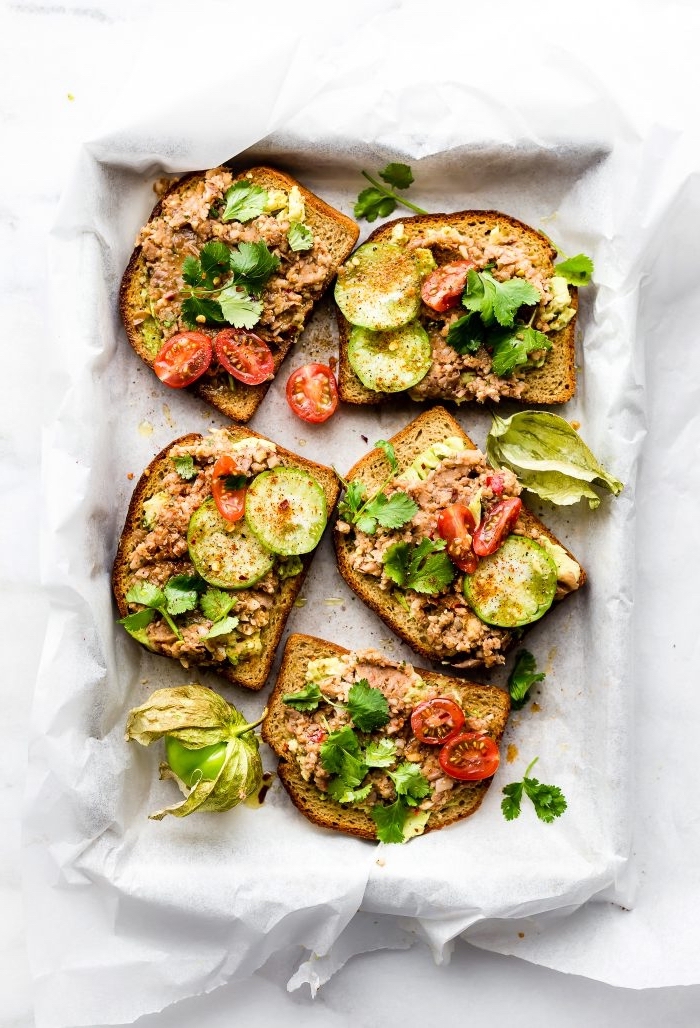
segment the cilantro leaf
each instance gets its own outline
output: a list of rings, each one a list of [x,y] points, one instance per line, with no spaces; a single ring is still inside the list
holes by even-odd
[[[554,267],[554,275],[565,278],[567,282],[577,286],[584,286],[589,284],[594,271],[593,261],[586,254],[580,254],[568,259]]]
[[[174,615],[181,614],[196,608],[200,591],[203,587],[203,580],[197,575],[178,575],[170,578],[163,589],[168,613]]]
[[[151,623],[156,615],[155,609],[149,607],[129,615],[119,620],[118,623],[122,625],[130,632],[141,630]]]
[[[235,284],[242,287],[251,292],[259,293],[272,274],[279,268],[280,262],[279,257],[271,252],[264,241],[257,242],[241,242],[237,249],[230,251],[230,268],[233,272]]]
[[[210,586],[206,590],[201,596],[199,601],[200,607],[206,618],[215,623],[220,621],[226,617],[235,604],[235,598],[228,593]]]
[[[357,737],[350,726],[346,725],[341,729],[330,734],[320,749],[321,763],[325,770],[338,775],[344,784],[351,788],[359,787],[369,768],[360,758],[360,747]]]
[[[416,806],[420,800],[426,797],[430,792],[430,784],[421,771],[418,765],[411,762],[405,761],[397,767],[394,772],[389,772],[389,776],[394,783],[397,795],[403,797],[408,806]]]
[[[418,510],[418,506],[413,499],[404,492],[396,492],[389,498],[383,493],[379,493],[366,504],[362,512],[355,522],[358,529],[370,535],[374,533],[378,524],[386,528],[398,528],[410,521]]]
[[[219,302],[222,313],[222,319],[236,328],[252,329],[259,320],[263,310],[263,303],[253,299],[245,291],[236,285],[230,285],[222,290],[219,295]]]
[[[487,343],[492,349],[492,372],[501,377],[510,374],[515,368],[529,363],[529,354],[534,351],[551,349],[552,344],[545,334],[529,326],[516,326],[515,329],[492,333]]]
[[[426,594],[436,594],[453,582],[456,568],[444,552],[445,541],[424,539],[416,546],[403,542],[395,543],[384,553],[383,562],[387,576],[402,588]]]
[[[305,687],[297,692],[284,694],[282,697],[283,702],[297,710],[302,711],[315,711],[324,698],[317,683],[307,683]]]
[[[541,783],[536,779],[528,777],[531,770],[539,758],[535,758],[529,765],[521,782],[512,783],[504,787],[502,791],[505,797],[501,804],[502,811],[507,820],[512,820],[519,816],[523,792],[529,797],[533,804],[537,818],[546,823],[551,823],[567,809],[567,802],[560,788],[556,786]]]
[[[234,220],[246,222],[263,214],[268,200],[268,194],[266,190],[257,185],[242,180],[233,184],[227,191],[225,195],[226,205],[221,217],[224,222]]]
[[[206,243],[200,250],[199,259],[202,271],[209,285],[214,285],[214,279],[222,277],[228,273],[230,251],[227,245],[217,240],[213,240]]]
[[[475,310],[470,310],[468,313],[451,323],[447,334],[446,341],[458,354],[476,353],[483,344],[487,335],[485,326]]]
[[[521,803],[523,791],[523,782],[515,782],[505,786],[502,790],[504,798],[501,802],[501,808],[505,818],[510,821],[515,819],[520,816],[521,810]]]
[[[191,455],[183,455],[171,458],[178,474],[182,479],[188,481],[195,477],[198,473]]]
[[[389,767],[393,762],[396,755],[396,744],[389,738],[383,737],[377,741],[370,742],[365,749],[364,754],[364,761],[370,768],[377,767]]]
[[[524,279],[515,278],[501,282],[496,280],[489,271],[478,272],[471,269],[468,274],[465,289],[462,298],[462,303],[469,311],[478,312],[484,325],[491,326],[496,322],[505,327],[513,327],[515,315],[521,306],[539,303],[541,298],[538,290]]]
[[[524,706],[527,700],[529,690],[537,682],[544,680],[545,674],[536,672],[536,664],[534,656],[528,650],[522,649],[516,655],[515,664],[508,679],[508,688],[511,699],[511,710],[519,710]]]
[[[392,444],[382,439],[375,441],[374,447],[382,450],[391,469],[394,474],[398,473],[399,467],[394,448]]]
[[[364,217],[368,222],[373,222],[378,217],[385,217],[394,212],[398,200],[377,188],[369,187],[360,192],[352,210],[357,219]]]
[[[380,178],[384,181],[398,189],[407,189],[414,181],[411,169],[407,164],[391,162],[379,174]]]
[[[364,502],[365,498],[365,488],[363,484],[360,480],[355,480],[347,483],[344,495],[338,506],[338,516],[351,524],[355,522],[355,518]]]
[[[371,782],[357,790],[350,787],[340,778],[333,778],[329,781],[327,792],[330,797],[340,803],[344,804],[363,801],[367,797],[372,787]]]
[[[287,239],[291,250],[297,252],[312,249],[314,242],[314,237],[311,229],[307,226],[299,222],[292,222],[289,230],[287,234]]]
[[[220,304],[215,300],[193,296],[188,296],[183,300],[181,310],[183,320],[189,328],[199,328],[207,322],[222,323],[226,320],[222,312]],[[197,320],[204,317],[204,321]]]
[[[239,623],[239,618],[228,616],[216,622],[210,629],[203,638],[210,639],[231,633],[236,628]]]
[[[400,797],[391,805],[376,804],[370,811],[371,816],[375,823],[377,831],[377,838],[384,843],[404,843],[404,828],[409,812],[409,808]]]
[[[390,718],[388,702],[382,691],[369,685],[367,679],[362,679],[352,685],[349,691],[347,709],[356,727],[363,732],[370,732],[385,725]]]
[[[192,256],[187,256],[183,262],[181,274],[184,282],[192,287],[201,285],[203,278],[203,274],[202,267],[199,260]]]
[[[245,474],[228,474],[226,475],[217,476],[217,481],[221,481],[225,489],[231,491],[237,491],[243,488],[247,485],[248,479]]]
[[[134,583],[127,592],[125,598],[128,603],[137,603],[160,613],[176,637],[181,640],[182,636],[169,611],[165,593],[157,586],[142,579]],[[129,622],[129,627],[133,627],[133,623]]]

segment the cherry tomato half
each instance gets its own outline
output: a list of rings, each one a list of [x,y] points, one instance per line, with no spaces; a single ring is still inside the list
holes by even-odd
[[[499,766],[500,756],[497,744],[487,734],[476,732],[467,732],[456,735],[446,742],[440,751],[438,757],[440,765],[444,772],[451,777],[463,781],[476,781],[492,776]]]
[[[165,342],[154,361],[153,369],[160,380],[172,388],[182,388],[191,384],[204,374],[212,360],[212,345],[210,337],[203,332],[189,331],[175,334]]]
[[[465,722],[465,716],[459,705],[454,701],[446,697],[439,697],[419,703],[413,710],[411,716],[411,727],[414,735],[419,741],[428,745],[442,745],[453,736],[459,733]]]
[[[461,570],[467,573],[474,573],[478,564],[478,559],[472,546],[472,536],[476,527],[473,513],[465,504],[455,503],[443,509],[438,516],[437,529],[439,534],[447,543],[446,552],[454,564]]]
[[[430,273],[422,283],[421,296],[424,303],[433,310],[442,313],[458,305],[459,301],[464,290],[468,272],[476,266],[472,261],[466,260],[447,264]]]
[[[487,556],[496,552],[506,537],[510,534],[518,519],[522,506],[522,501],[515,496],[498,502],[489,510],[476,529],[473,536],[473,548],[475,553],[480,556]]]
[[[214,340],[214,346],[217,358],[222,367],[238,380],[249,385],[258,385],[272,378],[274,373],[274,361],[272,352],[266,343],[254,333],[241,329],[232,328],[219,331]]]
[[[231,487],[231,476],[240,477],[240,471],[234,459],[228,455],[223,455],[216,460],[214,465],[211,488],[213,498],[221,516],[227,521],[236,522],[243,517],[245,510],[246,485]]]
[[[286,390],[287,401],[293,412],[304,421],[318,423],[326,421],[337,409],[338,395],[335,377],[330,367],[321,364],[311,363],[295,370],[287,381]]]

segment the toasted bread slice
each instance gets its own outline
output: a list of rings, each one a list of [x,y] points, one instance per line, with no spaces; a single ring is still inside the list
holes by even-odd
[[[261,652],[234,665],[226,661],[201,664],[231,682],[252,690],[260,690],[267,680],[277,647],[288,616],[300,591],[314,555],[313,551],[300,557],[304,569],[298,575],[280,579],[270,610],[270,620],[260,631]],[[139,540],[145,513],[144,504],[161,490],[165,477],[173,472],[173,465],[169,455],[175,445],[194,445],[203,439],[201,435],[192,433],[174,441],[154,458],[142,475],[131,499],[113,567],[112,583],[118,609],[122,618],[130,613],[126,599],[131,575],[130,559]],[[282,465],[301,468],[309,472],[322,487],[325,495],[329,518],[338,499],[339,483],[334,471],[277,446],[276,451]],[[186,551],[182,559],[171,563],[169,570],[172,575],[193,574],[194,568]],[[247,438],[266,438],[241,426],[233,425],[226,430],[233,442]],[[244,590],[233,595],[245,595]]]
[[[323,242],[331,257],[316,299],[320,297],[334,278],[337,270],[352,250],[359,233],[356,223],[312,193],[290,176],[276,169],[260,166],[233,174],[233,181],[245,180],[268,190],[289,190],[296,185],[300,191],[305,205],[305,224],[313,231],[314,238]],[[166,338],[165,331],[152,316],[145,316],[148,309],[149,269],[141,246],[136,246],[122,280],[120,292],[120,312],[129,342],[140,357],[151,367]],[[206,375],[188,389],[234,421],[248,422],[266,394],[270,382],[252,386],[233,380],[226,373],[220,372],[212,376]],[[310,300],[300,308],[303,319],[283,335],[274,338],[263,329],[253,329],[272,346],[275,375],[284,358],[309,319],[314,305]],[[186,175],[173,184],[153,209],[149,223],[161,217],[164,199],[176,195],[186,202],[194,199],[202,192],[205,172],[196,172]],[[214,327],[204,326],[200,329],[213,337],[224,325]],[[171,288],[176,289],[182,284],[175,280]],[[167,337],[179,329],[172,328],[167,331]],[[287,262],[292,262],[296,255],[292,253]],[[298,257],[308,256],[303,251]]]
[[[379,579],[371,575],[362,573],[353,568],[351,558],[354,547],[352,534],[342,534],[335,528],[334,537],[338,566],[341,574],[353,591],[401,638],[414,650],[428,660],[451,665],[455,668],[477,666],[484,662],[471,658],[467,650],[446,658],[426,641],[424,625],[412,615],[393,593],[380,588]],[[462,437],[467,448],[473,450],[478,449],[454,418],[443,407],[436,407],[421,414],[391,439],[400,468],[404,470],[422,453],[432,445],[451,436]],[[386,461],[381,450],[373,450],[354,465],[345,477],[348,481],[359,480],[365,484],[369,495],[380,487],[386,476]],[[576,560],[536,516],[524,506],[520,518],[528,534],[545,535],[551,542],[560,546],[572,560]],[[505,653],[524,629],[512,630],[495,627],[493,631],[502,640],[501,653]],[[585,582],[586,574],[577,560],[580,573],[576,590]],[[439,611],[445,609],[448,600],[443,597],[438,606]]]
[[[369,813],[359,807],[337,803],[319,790],[313,782],[305,781],[288,747],[290,734],[286,726],[286,707],[282,700],[284,694],[297,691],[302,687],[309,661],[320,658],[345,655],[348,650],[334,643],[307,635],[293,634],[287,640],[279,676],[267,706],[268,713],[262,725],[262,737],[279,757],[278,774],[293,803],[306,817],[318,826],[376,841],[376,826]],[[507,693],[497,687],[467,682],[416,667],[417,672],[427,684],[435,686],[441,694],[459,697],[461,706],[469,715],[488,721],[487,734],[499,743],[505,729],[510,708],[510,699]],[[441,810],[431,812],[424,832],[433,831],[445,827],[474,813],[481,804],[492,780],[488,778],[481,781],[459,782],[453,791],[453,803]],[[410,734],[410,723],[408,719],[400,733],[407,739]]]
[[[395,225],[403,224],[403,239],[408,241],[430,230],[452,227],[471,236],[476,247],[484,249],[488,242],[488,235],[496,226],[509,228],[532,263],[549,277],[554,273],[554,263],[557,253],[545,236],[517,219],[497,211],[464,211],[447,214],[418,215],[388,222],[373,231],[366,242],[389,240]],[[576,388],[575,343],[575,317],[564,328],[547,336],[552,344],[542,367],[528,370],[518,402],[543,405],[563,404],[573,396]],[[348,340],[351,326],[338,309],[340,348],[338,383],[340,398],[350,404],[377,404],[395,394],[375,392],[366,388],[358,378],[348,360]],[[435,245],[431,248],[439,266],[464,259],[464,255],[456,247]],[[569,289],[571,307],[578,308],[578,291],[573,285]],[[430,399],[454,400],[451,391]],[[422,321],[430,320],[428,309],[424,307],[420,317]]]

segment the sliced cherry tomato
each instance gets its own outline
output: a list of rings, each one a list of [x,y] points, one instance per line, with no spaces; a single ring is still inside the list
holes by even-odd
[[[274,372],[274,361],[272,352],[266,343],[254,333],[241,329],[232,328],[219,331],[214,340],[214,346],[217,358],[222,367],[238,380],[249,385],[258,385],[273,378]]]
[[[458,305],[459,301],[464,290],[468,272],[476,266],[472,261],[466,260],[447,264],[430,273],[423,282],[421,289],[421,296],[424,303],[433,310],[442,313]]]
[[[444,744],[438,755],[440,765],[444,772],[451,777],[463,781],[475,781],[484,779],[493,775],[499,766],[500,756],[497,744],[487,734],[476,732],[466,732],[454,736]]]
[[[448,697],[437,697],[418,704],[413,710],[411,716],[411,727],[414,735],[419,741],[428,745],[439,745],[443,744],[459,732],[465,723],[465,716],[459,705]]]
[[[304,421],[318,423],[326,421],[337,409],[338,395],[335,377],[330,367],[321,364],[311,363],[295,370],[287,381],[286,390],[287,401],[293,412]]]
[[[472,537],[475,527],[475,519],[473,513],[465,504],[455,503],[443,509],[438,516],[437,529],[439,534],[447,543],[446,551],[449,557],[456,566],[466,573],[474,573],[478,564],[478,558],[474,552],[472,545]]]
[[[161,381],[173,388],[182,388],[191,384],[204,374],[212,360],[212,345],[210,337],[203,332],[189,331],[176,334],[166,341],[154,361],[153,369]]]
[[[240,471],[234,459],[228,455],[223,455],[217,459],[214,465],[211,489],[213,498],[221,516],[227,521],[236,522],[243,517],[245,510],[246,485],[232,484],[232,479],[241,479]]]
[[[473,550],[479,556],[487,556],[496,552],[506,537],[510,534],[518,519],[522,506],[521,500],[515,496],[498,502],[489,510],[476,529],[473,536]]]

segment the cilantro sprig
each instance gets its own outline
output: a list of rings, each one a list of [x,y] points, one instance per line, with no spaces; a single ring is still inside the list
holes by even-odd
[[[434,595],[453,582],[455,575],[455,566],[444,551],[446,545],[444,540],[422,539],[416,546],[406,542],[395,543],[387,549],[383,557],[385,574],[402,589],[411,589],[419,593]]]
[[[349,688],[347,704],[333,701],[323,694],[316,683],[307,682],[303,689],[293,693],[283,694],[282,701],[295,709],[308,712],[316,710],[322,702],[326,702],[338,710],[346,710],[359,731],[369,733],[381,727],[389,721],[389,709],[387,700],[380,689],[370,686],[367,679],[360,679]]]
[[[118,621],[129,631],[137,630],[146,627],[159,612],[177,638],[182,641],[182,635],[172,617],[196,608],[202,581],[199,576],[179,575],[170,578],[163,589],[145,580],[134,583],[127,592],[125,598],[127,602],[142,605],[147,610],[135,612]]]
[[[529,777],[529,773],[539,758],[536,757],[528,766],[522,781],[512,783],[502,788],[504,798],[501,803],[501,809],[506,820],[513,820],[520,816],[523,793],[532,801],[537,817],[545,823],[551,823],[567,809],[567,802],[560,788],[556,786],[540,783],[537,779]]]
[[[354,213],[356,218],[364,217],[367,221],[372,222],[378,217],[386,217],[393,213],[398,203],[418,214],[427,214],[428,212],[407,200],[404,196],[387,187],[393,186],[397,189],[404,190],[410,187],[414,180],[410,167],[406,164],[391,162],[379,174],[385,185],[363,170],[362,174],[372,185],[361,191],[354,206]]]
[[[178,474],[183,480],[188,481],[195,477],[198,473],[191,455],[187,454],[171,458],[173,462],[175,469]]]
[[[511,699],[511,710],[520,710],[527,701],[529,692],[533,685],[544,680],[546,674],[537,672],[535,658],[527,649],[521,649],[516,655],[515,663],[508,679],[508,688]]]
[[[225,206],[220,218],[223,222],[234,220],[244,223],[253,219],[263,214],[266,208],[268,200],[268,192],[262,187],[243,180],[238,180],[225,192]]]
[[[554,274],[565,279],[567,282],[576,286],[585,286],[590,283],[594,270],[594,264],[590,257],[584,254],[579,254],[575,256],[567,259],[554,267]]]
[[[183,321],[192,329],[208,323],[220,324],[227,323],[236,328],[252,329],[262,316],[263,304],[258,298],[269,279],[280,266],[280,258],[271,252],[264,241],[240,243],[234,250],[216,239],[203,245],[197,258],[188,255],[183,262],[182,273],[184,287],[180,295]]]
[[[383,491],[392,478],[398,474],[399,466],[392,444],[384,440],[379,440],[373,445],[383,452],[391,470],[377,490],[368,497],[366,488],[360,480],[348,482],[340,476],[345,492],[338,508],[339,517],[359,530],[369,535],[375,534],[378,526],[389,529],[399,528],[411,520],[419,509],[414,500],[404,491],[397,491],[388,498]]]

